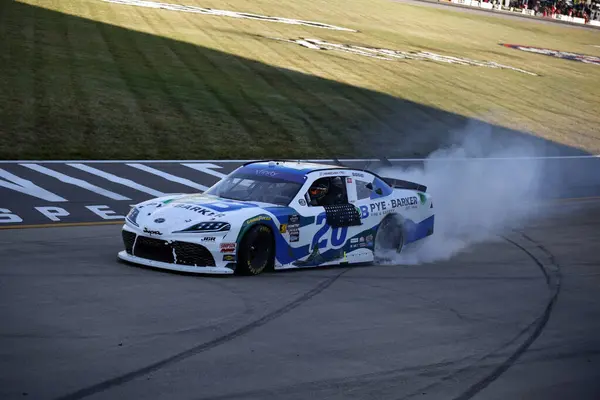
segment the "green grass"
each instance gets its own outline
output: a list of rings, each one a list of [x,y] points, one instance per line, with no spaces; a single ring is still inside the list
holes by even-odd
[[[378,155],[419,156],[435,148],[452,130],[464,125],[469,118],[477,118],[508,129],[494,128],[494,133],[520,135],[510,129],[590,152],[600,153],[600,67],[500,47],[500,41],[599,55],[600,31],[463,13],[382,0],[297,0],[293,2],[257,1],[169,0],[174,3],[311,20],[357,29],[357,33],[112,4],[97,0],[29,0],[0,2],[0,159],[41,159],[224,158],[366,156]],[[506,64],[539,73],[539,78],[505,70],[417,61],[385,61],[332,51],[317,51],[263,37],[289,38],[310,37],[341,43],[376,46],[400,50],[421,50]]]

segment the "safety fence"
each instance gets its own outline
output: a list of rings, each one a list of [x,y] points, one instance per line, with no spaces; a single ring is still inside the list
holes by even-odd
[[[505,6],[498,2],[490,2],[471,0],[437,0],[441,2],[451,3],[459,5],[468,6],[508,13],[516,13],[525,15],[542,17],[543,13],[530,9],[523,9]],[[580,24],[600,27],[600,20],[591,19],[587,21],[583,18],[559,14],[550,14],[543,17],[549,19],[553,19],[561,21]]]

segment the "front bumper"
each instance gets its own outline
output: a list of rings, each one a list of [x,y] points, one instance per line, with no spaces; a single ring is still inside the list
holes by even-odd
[[[235,267],[235,249],[222,253],[220,249],[221,240],[215,238],[211,241],[203,241],[202,236],[195,234],[187,236],[181,235],[169,235],[157,237],[149,236],[137,229],[124,225],[122,231],[123,242],[125,250],[118,253],[118,257],[122,260],[133,263],[161,269],[202,274],[233,274]]]
[[[235,272],[231,269],[226,267],[210,266],[192,266],[156,261],[138,257],[127,253],[125,250],[118,253],[118,257],[123,260],[129,262],[146,266],[151,267],[176,271],[203,274],[232,274]]]

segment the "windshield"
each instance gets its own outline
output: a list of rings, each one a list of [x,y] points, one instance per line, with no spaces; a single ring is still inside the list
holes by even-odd
[[[261,176],[254,174],[239,172],[231,175],[227,177],[205,192],[205,193],[223,198],[244,201],[252,201],[269,203],[287,206],[298,192],[303,184],[296,182],[292,182],[275,177]]]

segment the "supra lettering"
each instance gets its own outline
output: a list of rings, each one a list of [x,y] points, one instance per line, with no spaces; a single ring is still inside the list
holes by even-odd
[[[162,235],[162,233],[160,231],[156,230],[151,230],[146,227],[145,227],[143,231],[143,232],[148,234],[151,235]]]

